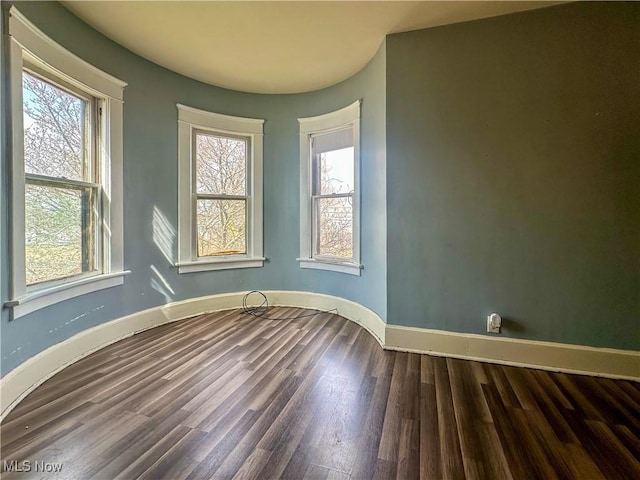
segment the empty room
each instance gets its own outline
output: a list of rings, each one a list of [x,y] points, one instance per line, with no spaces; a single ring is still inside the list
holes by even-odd
[[[0,17],[0,476],[4,479],[526,479],[640,479],[640,2],[432,1],[2,1]]]

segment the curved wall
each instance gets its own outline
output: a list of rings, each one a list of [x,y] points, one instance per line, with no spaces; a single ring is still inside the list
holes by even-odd
[[[637,69],[640,7],[633,3],[573,3],[522,13],[389,36],[369,65],[347,81],[320,91],[296,95],[256,95],[221,89],[185,78],[149,62],[106,39],[56,3],[15,2],[24,15],[68,50],[127,82],[124,111],[125,266],[132,271],[124,286],[80,297],[11,322],[4,308],[0,324],[1,370],[3,375],[39,352],[89,328],[152,307],[191,298],[252,289],[314,292],[342,297],[364,305],[386,322],[388,346],[469,355],[466,347],[445,349],[441,335],[474,335],[486,344],[485,316],[493,310],[504,315],[503,331],[480,358],[494,356],[495,344],[507,338],[624,349],[638,349],[640,301],[640,176],[638,128],[640,116],[637,88],[640,73]],[[178,275],[172,264],[176,251],[175,232],[177,220],[177,102],[220,113],[265,118],[264,168],[265,254],[269,260],[263,268]],[[362,98],[362,277],[298,268],[298,118],[321,114],[347,105]],[[8,218],[5,110],[3,109],[0,222],[0,302],[7,299]],[[6,108],[6,78],[3,74],[1,104]]]
[[[37,353],[86,329],[141,310],[188,298],[254,289],[307,291],[339,296],[360,303],[386,319],[386,270],[385,57],[384,45],[368,65],[352,78],[325,90],[295,95],[260,95],[225,90],[186,78],[147,61],[107,39],[55,2],[14,2],[17,8],[40,29],[65,48],[99,68],[127,82],[124,95],[124,224],[125,268],[132,271],[123,285],[66,301],[10,322],[9,312],[3,308],[1,322],[1,374],[5,374]],[[177,251],[177,238],[171,233],[177,230],[177,103],[225,114],[265,119],[264,154],[264,250],[268,260],[263,268],[215,271],[179,275],[173,264]],[[299,138],[297,118],[319,115],[345,106],[362,98],[361,125],[361,255],[364,268],[360,277],[325,271],[300,269],[296,259],[299,255]],[[2,189],[2,255],[8,259],[7,189]],[[8,263],[3,261],[0,274],[2,303],[7,300]],[[4,147],[2,153],[3,186],[6,182],[9,161]]]

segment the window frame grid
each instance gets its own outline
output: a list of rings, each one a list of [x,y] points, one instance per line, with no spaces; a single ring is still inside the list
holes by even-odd
[[[84,90],[79,86],[64,80],[63,78],[45,70],[37,64],[37,60],[26,58],[23,62],[23,76],[25,71],[30,75],[63,91],[82,100],[86,103],[84,125],[84,144],[83,157],[83,181],[93,180],[96,184],[100,182],[100,167],[101,160],[98,156],[99,152],[97,146],[100,140],[99,135],[100,131],[99,124],[101,120],[99,112],[100,108],[100,99]]]
[[[360,262],[360,114],[361,99],[337,111],[313,117],[298,118],[300,133],[300,255],[297,259],[301,268],[326,270],[360,276],[363,266]],[[339,194],[316,194],[316,166],[319,162],[313,149],[313,137],[338,132],[348,128],[352,130],[354,173],[354,185],[352,191]],[[352,197],[352,258],[318,255],[315,223],[317,215],[315,205],[318,198],[340,198],[343,197]]]
[[[325,194],[322,195],[321,156],[334,150],[315,152],[315,137],[319,135],[323,136],[328,134],[340,132],[348,128],[340,127],[326,131],[313,133],[309,137],[311,164],[311,239],[312,243],[311,248],[311,258],[321,261],[325,261],[334,263],[347,262],[355,263],[354,234],[355,212],[353,208],[354,204],[356,171],[355,146],[353,155],[351,159],[354,178],[354,186],[349,192]],[[321,254],[319,239],[321,235],[320,220],[318,212],[320,207],[320,199],[336,199],[338,198],[351,198],[351,229],[352,255],[349,257]],[[349,129],[353,129],[353,125],[348,125]]]
[[[93,270],[84,270],[81,273],[59,277],[54,277],[50,279],[26,284],[26,289],[27,293],[36,292],[43,288],[49,288],[65,284],[71,280],[81,280],[93,277],[101,274],[101,256],[100,242],[97,241],[100,235],[98,223],[102,220],[98,217],[100,194],[101,186],[96,184],[78,181],[64,181],[55,177],[50,177],[28,174],[25,180],[25,185],[35,185],[68,190],[73,190],[81,192],[88,192],[91,196],[87,202],[89,206],[89,219],[92,242],[86,242],[84,228],[82,228],[82,259],[83,269],[85,262],[93,262]],[[91,257],[91,260],[85,260],[85,249],[87,257]],[[84,222],[87,220],[83,219],[80,221]],[[25,250],[26,248],[26,237],[25,239]]]
[[[193,236],[194,245],[192,247],[197,259],[238,258],[246,258],[249,251],[249,237],[248,233],[250,223],[248,219],[249,215],[249,211],[248,207],[249,201],[249,197],[235,196],[222,196],[210,194],[197,194],[195,199],[194,212],[195,217],[194,222],[194,227],[196,232]],[[244,224],[245,228],[245,251],[241,253],[222,253],[210,255],[199,255],[198,235],[197,232],[199,225],[197,219],[197,200],[209,200],[232,201],[244,201],[245,216],[245,220]]]
[[[11,157],[9,194],[11,231],[9,237],[10,260],[9,299],[3,306],[10,309],[12,319],[16,319],[41,309],[78,296],[123,284],[124,278],[130,271],[124,270],[123,247],[123,184],[122,180],[123,134],[123,94],[126,83],[98,69],[60,46],[25,18],[15,6],[10,6],[8,34],[10,38],[8,74],[9,84],[10,139]],[[78,87],[86,95],[96,98],[95,124],[92,128],[97,148],[95,158],[100,154],[99,166],[96,162],[92,175],[102,188],[95,203],[102,213],[101,222],[95,225],[101,230],[96,236],[101,247],[102,273],[85,277],[76,276],[58,281],[49,282],[40,289],[27,288],[25,266],[25,193],[26,177],[24,155],[24,147],[22,74],[25,69],[40,75],[44,73],[56,79],[53,83],[67,89],[72,85],[72,94]]]
[[[62,277],[56,277],[38,282],[27,283],[25,277],[26,293],[32,293],[42,289],[56,287],[67,283],[72,280],[83,280],[106,273],[104,270],[105,260],[102,255],[105,250],[103,246],[104,240],[100,226],[103,222],[102,207],[102,192],[103,188],[100,182],[102,175],[100,166],[102,162],[98,147],[101,137],[101,100],[75,85],[40,68],[34,61],[29,59],[23,61],[21,79],[25,72],[31,76],[39,80],[63,91],[85,102],[83,129],[83,139],[82,170],[83,180],[78,180],[57,176],[27,173],[25,163],[25,189],[28,184],[36,184],[76,190],[89,189],[93,192],[89,212],[92,226],[89,232],[89,240],[85,239],[86,231],[82,232],[83,244],[82,263],[85,264],[85,242],[92,244],[90,249],[92,253],[87,255],[92,257],[90,268],[78,274]],[[25,237],[26,235],[26,218],[25,220]]]
[[[322,261],[339,262],[354,262],[353,233],[354,214],[353,205],[354,192],[353,190],[347,193],[313,195],[311,196],[312,218],[312,230],[311,234],[312,242],[312,258]],[[318,210],[320,208],[320,204],[319,200],[326,199],[336,199],[339,198],[351,198],[351,220],[352,230],[351,234],[352,240],[352,253],[351,257],[344,257],[322,254],[320,252],[319,238],[321,234],[320,221]]]
[[[239,258],[245,259],[251,250],[250,242],[251,238],[249,231],[251,224],[251,210],[249,207],[251,203],[251,161],[250,157],[251,147],[251,138],[239,135],[224,133],[217,130],[201,128],[192,128],[192,179],[193,203],[191,208],[193,213],[192,220],[195,229],[195,233],[192,237],[192,250],[195,254],[195,259],[209,259],[226,258],[228,259]],[[225,139],[231,139],[243,141],[245,146],[245,178],[244,187],[245,195],[239,195],[200,193],[197,187],[198,183],[197,160],[197,136],[201,134],[207,135]],[[245,202],[245,253],[220,254],[201,256],[198,254],[199,250],[198,245],[198,225],[197,214],[198,208],[197,203],[199,199],[216,200],[241,200]]]
[[[266,259],[263,255],[263,201],[262,168],[263,158],[263,119],[238,117],[210,112],[177,103],[178,120],[178,252],[175,264],[180,274],[204,271],[229,269],[262,267]],[[224,138],[235,138],[246,142],[246,156],[245,197],[237,198],[246,201],[246,254],[224,254],[199,257],[197,247],[197,198],[205,196],[223,200],[234,200],[233,195],[197,194],[195,146],[195,138],[194,131]]]

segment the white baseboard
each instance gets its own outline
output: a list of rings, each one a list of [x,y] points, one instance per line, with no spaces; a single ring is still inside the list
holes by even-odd
[[[244,295],[248,292],[239,292],[194,298],[144,310],[85,330],[64,341],[50,347],[24,362],[0,379],[0,421],[27,395],[45,381],[67,366],[100,349],[136,333],[168,323],[205,313],[242,307]],[[324,310],[337,308],[340,315],[362,326],[382,345],[384,345],[385,323],[376,313],[357,303],[338,297],[307,292],[287,291],[264,291],[270,305],[291,306]],[[259,297],[250,298],[248,304],[261,302]]]
[[[582,346],[567,344],[478,335],[391,325],[386,325],[385,349],[421,353],[516,366],[621,379],[640,380],[640,352],[636,351]]]
[[[373,311],[357,303],[338,297],[308,292],[286,291],[264,291],[270,305],[289,306],[327,310],[337,308],[339,314],[365,328],[385,349],[405,351],[558,371],[636,380],[640,380],[640,352],[493,337],[407,327],[388,325]],[[199,314],[241,307],[245,291],[190,299],[152,308],[93,327],[49,348],[29,359],[0,379],[0,420],[4,418],[24,397],[49,378],[67,366],[108,345],[142,331]],[[260,298],[249,298],[249,304],[259,303]]]
[[[338,309],[338,314],[356,323],[366,329],[384,348],[385,342],[386,324],[376,313],[360,304],[343,298],[327,295],[315,293],[292,291],[270,291],[265,293],[268,299],[270,305],[287,306],[291,306],[323,310]]]

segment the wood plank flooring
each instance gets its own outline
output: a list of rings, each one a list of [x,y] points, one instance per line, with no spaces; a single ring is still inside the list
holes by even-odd
[[[118,342],[66,368],[34,391],[7,417],[0,430],[3,479],[52,478],[85,479],[139,478],[194,479],[419,479],[640,479],[640,384],[383,350],[365,330],[341,317],[326,313],[298,319],[289,318],[310,311],[278,307],[268,313],[279,320],[259,319],[233,311],[210,314],[159,327]],[[57,474],[41,471],[56,462],[62,469]]]

